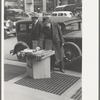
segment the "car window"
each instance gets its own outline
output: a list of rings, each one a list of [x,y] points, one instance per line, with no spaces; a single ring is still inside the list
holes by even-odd
[[[22,17],[26,17],[26,13],[23,13]]]
[[[29,24],[29,30],[33,29],[32,28],[32,24]]]
[[[52,16],[57,16],[57,13],[52,13]]]
[[[19,27],[19,31],[24,32],[22,31],[27,31],[27,25],[25,24],[20,24]]]
[[[63,13],[58,13],[58,16],[63,16]]]
[[[73,13],[71,13],[70,14],[73,18]]]
[[[31,13],[28,15],[32,16],[34,14]]]
[[[66,12],[65,14],[64,12],[64,16],[67,16]]]
[[[15,12],[15,16],[16,18],[19,14],[19,12]]]
[[[19,13],[18,16],[19,17],[23,16],[24,13],[22,12],[23,13]]]
[[[64,34],[66,34],[70,32],[79,30],[78,23],[75,23],[67,25],[64,27],[62,27],[62,30]]]
[[[11,16],[15,17],[18,16],[19,12],[12,11],[8,11],[6,12],[7,16]]]

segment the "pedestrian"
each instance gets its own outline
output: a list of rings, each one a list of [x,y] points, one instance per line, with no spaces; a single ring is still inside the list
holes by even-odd
[[[63,49],[64,41],[62,32],[58,24],[56,23],[51,22],[49,18],[50,17],[44,17],[43,20],[42,35],[43,40],[42,38],[43,42],[44,40],[44,49],[48,49],[46,50],[50,49],[55,51],[55,55],[53,56],[52,56],[51,60],[51,64],[52,70],[54,70],[55,60],[54,62],[54,58],[59,65],[60,71],[63,72],[64,72],[64,62],[63,64],[64,50]]]
[[[39,38],[41,33],[41,29],[42,29],[42,23],[39,21],[38,17],[39,17],[38,13],[36,13],[32,15],[31,20],[32,20],[32,31],[31,32],[32,45],[32,44],[34,49],[38,46],[38,44],[40,44],[42,42],[38,43],[40,40],[39,40],[40,38]],[[41,46],[42,46],[42,45]],[[42,48],[42,47],[41,48]]]

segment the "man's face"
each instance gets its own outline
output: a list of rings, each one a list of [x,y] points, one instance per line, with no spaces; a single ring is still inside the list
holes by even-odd
[[[32,17],[31,19],[34,24],[38,18],[36,17]]]

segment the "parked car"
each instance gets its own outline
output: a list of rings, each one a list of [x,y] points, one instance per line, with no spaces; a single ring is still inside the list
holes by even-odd
[[[11,18],[9,19],[14,22],[16,21],[16,18],[14,17],[18,16],[19,12],[20,13],[24,11],[21,9],[6,9],[4,13],[4,17],[5,19],[3,20],[7,20],[7,18]]]
[[[61,27],[63,34],[63,36],[65,41],[64,48],[65,56],[65,60],[64,58],[65,65],[67,68],[68,69],[72,70],[81,71],[82,69],[82,30],[81,32],[82,21],[78,19],[74,19],[72,20],[66,21],[63,23],[58,23],[62,26]],[[77,67],[72,67],[75,66]]]
[[[31,16],[37,13],[39,16],[40,17],[44,16],[43,15],[42,13],[32,12],[22,12],[18,14],[15,18],[18,22],[18,20],[22,20],[26,19],[26,20],[31,18]]]
[[[6,39],[10,34],[14,34],[12,35],[16,36],[16,31],[14,23],[11,21],[12,22],[7,22],[7,20],[5,20],[4,23],[4,39]],[[13,24],[10,26],[9,23]],[[9,19],[9,21],[10,21],[10,20]]]
[[[75,70],[77,71],[81,71],[82,54],[82,39],[81,24],[81,20],[77,19],[71,19],[63,22],[59,21],[61,22],[58,22],[61,27],[62,33],[63,31],[63,36],[65,40],[64,48],[65,56],[64,58],[65,66],[66,69],[70,69],[70,68]],[[18,43],[15,46],[13,50],[11,50],[11,53],[16,54],[18,58],[19,61],[23,61],[23,58],[21,58],[20,53],[20,51],[26,48],[28,48],[32,49],[31,33],[32,25],[32,21],[30,20],[20,20],[22,21],[18,21],[16,25],[16,30]],[[74,66],[73,65],[75,66],[76,63],[76,67],[72,67]],[[24,46],[21,45],[24,44]],[[68,67],[69,66],[71,67]]]
[[[73,13],[70,11],[54,11],[56,12],[52,12],[52,16],[56,16],[55,17],[59,16],[63,18],[64,17],[73,17]]]

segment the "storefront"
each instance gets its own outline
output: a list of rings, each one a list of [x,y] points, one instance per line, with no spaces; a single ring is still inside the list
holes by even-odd
[[[25,0],[24,4],[25,2],[25,11],[31,12],[30,11],[40,12],[44,12],[48,11],[46,12],[54,11],[57,5],[57,1],[59,0]]]
[[[45,11],[49,12],[54,11],[57,5],[57,0],[34,0],[34,11],[39,12],[44,11],[45,13]]]
[[[42,0],[34,0],[34,11],[37,12],[41,12],[43,9],[43,4]]]

